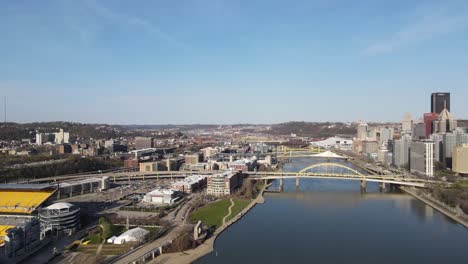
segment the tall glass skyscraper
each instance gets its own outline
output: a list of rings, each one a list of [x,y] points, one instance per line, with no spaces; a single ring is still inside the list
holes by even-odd
[[[432,93],[431,96],[431,112],[433,113],[440,114],[445,107],[446,107],[449,112],[450,112],[450,93],[444,93],[439,92],[435,93]]]

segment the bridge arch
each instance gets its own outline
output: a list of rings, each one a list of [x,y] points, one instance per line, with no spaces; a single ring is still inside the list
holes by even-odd
[[[308,166],[297,173],[298,176],[308,173],[306,172],[315,168],[324,167],[337,167],[345,169],[349,171],[350,171],[358,176],[365,177],[365,175],[364,175],[358,171],[348,166],[338,163],[319,163]]]

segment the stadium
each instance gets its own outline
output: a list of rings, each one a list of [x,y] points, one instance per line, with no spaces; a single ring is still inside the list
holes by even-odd
[[[50,202],[52,196],[56,191],[56,187],[48,184],[0,184],[0,247],[5,246],[5,237],[10,230],[26,225],[35,219],[39,208]]]

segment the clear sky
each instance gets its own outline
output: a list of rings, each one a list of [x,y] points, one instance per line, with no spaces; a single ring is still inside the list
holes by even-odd
[[[24,122],[57,120],[122,124],[211,123],[275,123],[294,120],[309,121],[347,121],[364,120],[400,121],[406,111],[418,116],[430,110],[430,93],[436,91],[452,92],[452,113],[459,118],[468,118],[468,1],[356,0],[192,0],[114,1],[95,0],[15,1],[0,0],[0,95],[8,97],[8,121]]]

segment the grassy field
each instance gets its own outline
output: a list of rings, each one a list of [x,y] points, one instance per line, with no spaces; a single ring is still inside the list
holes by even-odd
[[[228,209],[231,204],[229,199],[223,199],[213,203],[200,208],[191,214],[191,222],[194,223],[201,221],[208,226],[216,226],[216,229],[222,225],[222,221],[228,212]]]
[[[233,206],[231,215],[227,218],[227,221],[231,220],[233,218],[240,213],[243,209],[249,205],[250,201],[248,200],[236,198],[234,198],[234,206]]]

